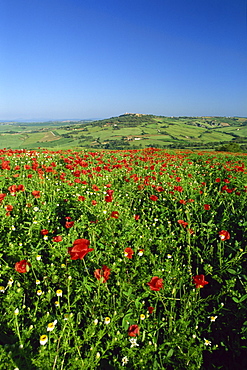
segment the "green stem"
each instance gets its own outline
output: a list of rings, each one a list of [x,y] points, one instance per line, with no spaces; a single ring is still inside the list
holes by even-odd
[[[32,265],[31,264],[31,268],[35,278],[35,280],[38,280]]]
[[[38,302],[35,303],[35,310],[33,315],[35,318],[37,310],[39,301],[39,296],[38,298]]]
[[[82,260],[86,271],[88,275],[90,275],[87,267],[85,262],[84,257]]]
[[[68,308],[69,313],[70,311],[70,281],[68,278],[67,292],[67,296]]]
[[[56,366],[56,363],[58,358],[59,352],[60,342],[63,336],[63,334],[67,325],[68,325],[67,321],[65,325],[63,328],[62,333],[58,340],[57,345],[57,347],[56,352],[57,352],[53,365],[52,370],[54,370]],[[65,354],[66,356],[66,351]]]
[[[224,252],[224,245],[222,240],[221,239],[218,245],[218,255],[219,261],[220,271],[222,268],[222,259]]]
[[[1,257],[0,256],[0,261],[4,262],[7,266],[9,264]]]
[[[16,325],[17,333],[19,339],[20,345],[22,345],[22,341],[19,329],[19,325],[17,315],[15,315],[15,321]]]

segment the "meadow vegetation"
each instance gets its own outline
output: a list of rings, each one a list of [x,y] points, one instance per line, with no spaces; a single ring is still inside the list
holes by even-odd
[[[143,150],[99,151],[2,149],[0,153],[0,210],[1,214],[0,253],[0,298],[1,302],[0,365],[1,369],[138,369],[243,369],[247,367],[246,353],[247,343],[247,266],[246,262],[247,218],[246,214],[247,174],[247,160],[245,154],[175,151],[148,148]]]

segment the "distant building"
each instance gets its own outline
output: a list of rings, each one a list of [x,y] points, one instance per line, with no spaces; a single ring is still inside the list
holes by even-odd
[[[126,113],[119,116],[119,117],[128,116],[135,116],[139,117],[144,115],[145,114],[133,113],[127,113],[126,111]]]

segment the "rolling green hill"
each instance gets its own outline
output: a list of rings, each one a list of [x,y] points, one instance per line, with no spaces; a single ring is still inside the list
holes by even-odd
[[[40,147],[57,149],[78,148],[117,149],[137,149],[151,146],[161,148],[195,148],[202,149],[219,148],[228,143],[240,145],[244,151],[247,146],[247,118],[233,117],[168,117],[151,115],[135,114],[127,113],[119,116],[96,121],[62,122],[23,123],[0,123],[0,148],[11,148],[16,149],[20,148],[33,149]]]

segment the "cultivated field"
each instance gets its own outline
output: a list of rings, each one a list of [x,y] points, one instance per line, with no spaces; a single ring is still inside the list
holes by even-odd
[[[44,148],[65,149],[72,148],[77,149],[84,148],[107,149],[140,149],[148,147],[167,148],[199,148],[210,149],[228,142],[247,145],[247,118],[205,117],[169,117],[135,114],[128,114],[97,121],[61,122],[25,123],[0,124],[0,148],[9,148],[16,149],[20,148],[31,149]]]

